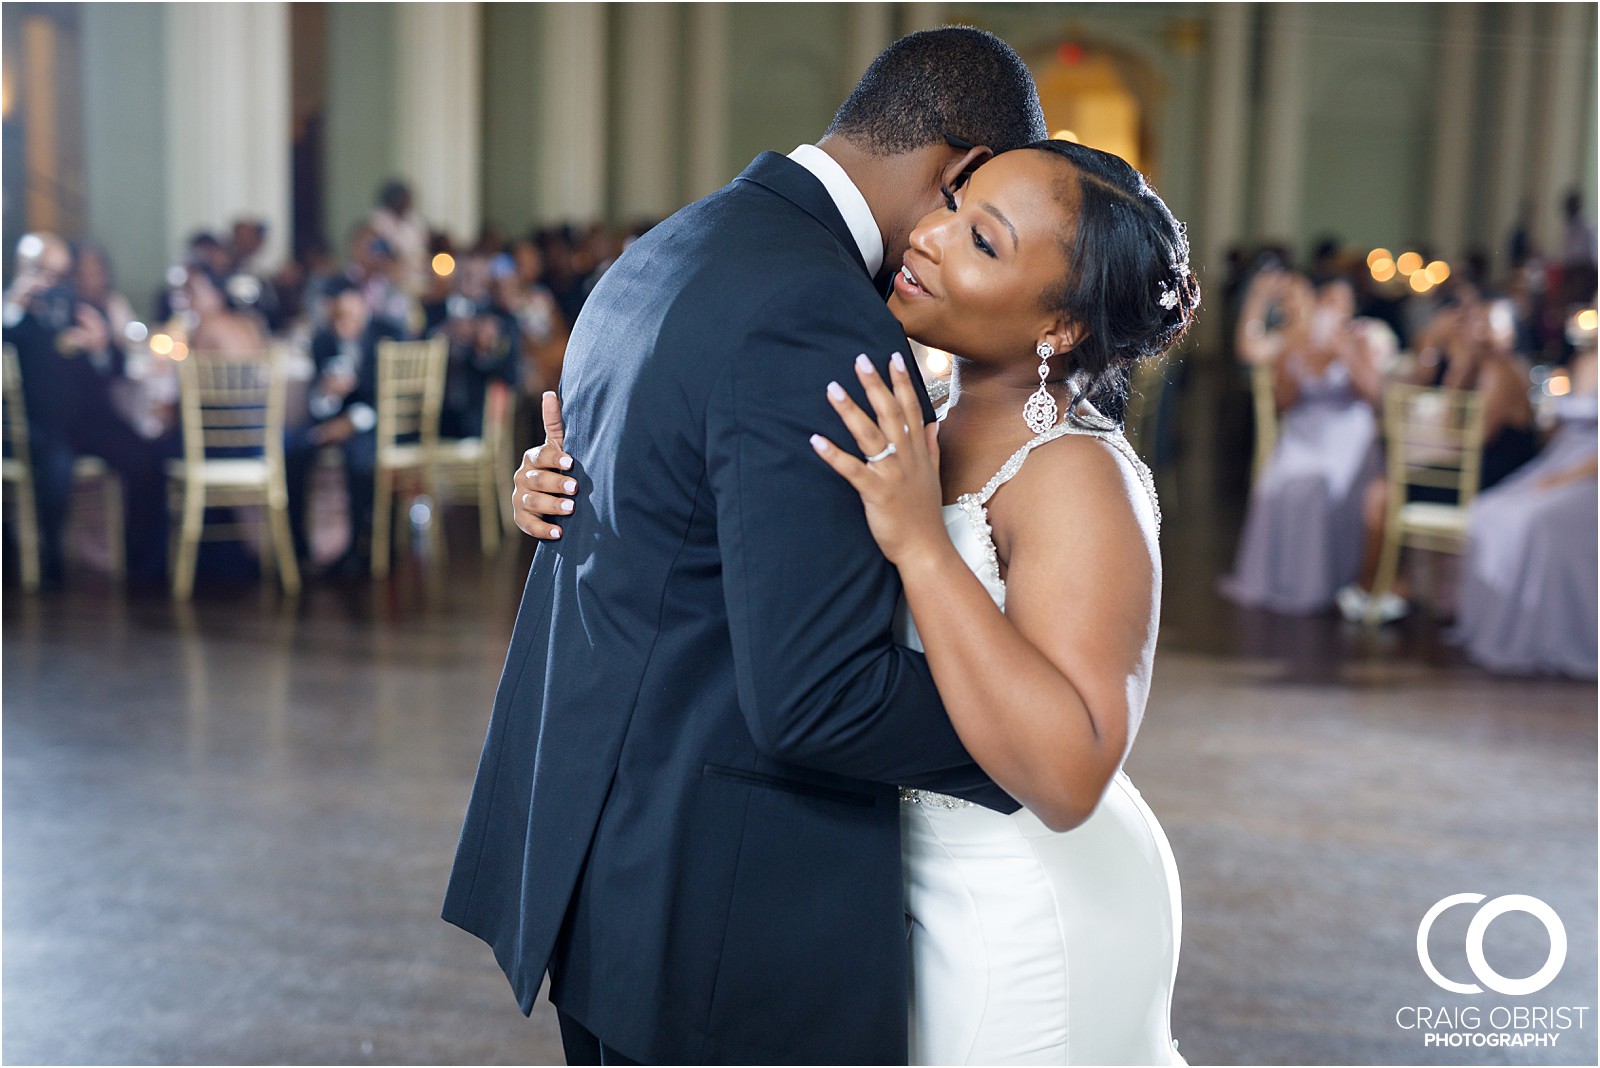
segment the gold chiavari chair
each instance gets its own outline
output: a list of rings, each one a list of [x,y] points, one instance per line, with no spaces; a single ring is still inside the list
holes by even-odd
[[[8,344],[3,349],[4,424],[6,453],[3,459],[3,485],[12,489],[12,503],[8,511],[16,526],[23,588],[29,592],[37,591],[40,581],[39,536],[26,414],[18,359],[14,347]]]
[[[437,460],[438,430],[448,356],[447,339],[440,337],[410,342],[381,341],[377,348],[376,448],[371,570],[374,580],[388,577],[391,555],[391,529],[398,488],[403,478],[413,481],[438,507],[434,473]],[[431,554],[443,550],[442,521],[438,520],[439,528],[428,542]]]
[[[273,349],[243,357],[194,350],[178,365],[184,454],[167,465],[169,501],[180,519],[175,525],[174,596],[186,601],[192,594],[199,542],[204,538],[237,539],[250,527],[237,523],[204,523],[207,508],[263,506],[266,514],[265,535],[269,548],[262,556],[263,570],[270,574],[275,566],[287,594],[295,595],[301,587],[289,526],[284,456],[285,376],[281,351]]]
[[[4,374],[5,439],[7,454],[4,459],[4,484],[13,487],[14,509],[24,590],[36,591],[40,582],[39,536],[25,400],[18,360],[14,347],[7,345],[4,349]],[[124,509],[121,478],[101,458],[81,455],[74,460],[73,473],[74,487],[86,486],[99,491],[107,536],[111,575],[119,581],[125,577]]]
[[[511,460],[511,434],[515,397],[511,388],[501,380],[491,380],[486,389],[482,415],[482,434],[477,437],[439,440],[435,477],[442,501],[457,496],[474,498],[478,509],[481,549],[485,556],[498,550],[505,518],[501,509],[510,510],[510,493],[500,491],[500,480],[516,469]]]
[[[1260,479],[1274,453],[1279,431],[1279,417],[1275,392],[1276,362],[1256,363],[1250,367],[1252,400],[1253,404],[1255,429],[1255,451],[1252,470],[1252,484]]]
[[[1384,390],[1384,419],[1387,459],[1388,501],[1383,541],[1366,623],[1371,627],[1378,622],[1376,606],[1393,585],[1404,545],[1459,554],[1465,547],[1468,508],[1477,494],[1481,468],[1484,429],[1481,399],[1476,391],[1392,384]],[[1407,501],[1409,487],[1429,487],[1454,492],[1455,502]]]

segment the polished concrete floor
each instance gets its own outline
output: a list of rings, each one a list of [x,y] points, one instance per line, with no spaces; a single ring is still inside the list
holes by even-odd
[[[10,1063],[560,1063],[559,1042],[547,1004],[524,1020],[485,947],[436,917],[527,558],[525,543],[488,562],[467,556],[471,533],[463,526],[447,576],[431,583],[413,561],[387,586],[312,587],[293,609],[252,585],[203,587],[191,609],[119,594],[80,574],[65,593],[30,599],[8,590],[3,609],[3,1059]],[[1373,640],[1328,618],[1292,621],[1232,611],[1209,593],[1230,536],[1186,523],[1179,491],[1168,499],[1168,602],[1154,698],[1128,770],[1167,829],[1182,873],[1186,923],[1173,1019],[1183,1052],[1193,1064],[1594,1063],[1596,986],[1596,692],[1593,684],[1497,678],[1462,664],[1425,619]],[[1591,1007],[1586,1030],[1564,1034],[1555,1049],[1438,1051],[1395,1024],[1402,1007],[1463,1004],[1432,985],[1419,968],[1414,940],[1421,914],[1443,895],[1532,893],[1563,917],[1572,948],[1557,981],[1527,1003]],[[1528,975],[1544,959],[1543,929],[1509,915],[1490,959],[1504,975]],[[1463,909],[1437,925],[1434,956],[1445,974],[1466,976]]]

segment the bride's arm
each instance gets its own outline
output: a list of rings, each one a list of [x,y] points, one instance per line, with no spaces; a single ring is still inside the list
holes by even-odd
[[[1066,440],[1032,455],[992,513],[998,541],[1008,561],[1007,611],[1003,614],[951,544],[938,511],[937,455],[920,434],[897,434],[889,416],[897,402],[873,375],[863,375],[885,433],[848,400],[834,402],[864,450],[879,451],[885,436],[896,443],[896,454],[870,466],[823,442],[818,453],[861,492],[874,534],[897,567],[941,697],[964,746],[992,779],[1053,829],[1065,830],[1087,820],[1121,761],[1148,694],[1159,601],[1159,556],[1143,490],[1103,445],[1084,439]],[[897,393],[910,391],[896,372]]]

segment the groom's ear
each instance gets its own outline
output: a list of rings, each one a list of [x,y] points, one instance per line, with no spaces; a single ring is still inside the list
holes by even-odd
[[[961,188],[977,168],[994,156],[993,150],[986,146],[955,146],[961,154],[950,158],[940,172],[940,186],[953,190]]]

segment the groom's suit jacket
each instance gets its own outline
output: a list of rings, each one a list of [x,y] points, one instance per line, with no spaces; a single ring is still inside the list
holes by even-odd
[[[766,152],[726,188],[680,211],[632,245],[597,285],[571,335],[562,381],[568,444],[581,490],[561,540],[538,545],[522,599],[445,902],[444,917],[489,942],[527,1013],[548,968],[554,1002],[620,1053],[647,1063],[905,1063],[907,980],[896,785],[931,787],[1011,812],[1017,807],[974,766],[943,713],[925,660],[889,637],[900,584],[870,536],[859,497],[807,445],[813,431],[850,441],[823,392],[836,379],[865,403],[851,365],[860,352],[883,368],[907,340],[875,290],[847,226],[821,183],[797,162]]]

